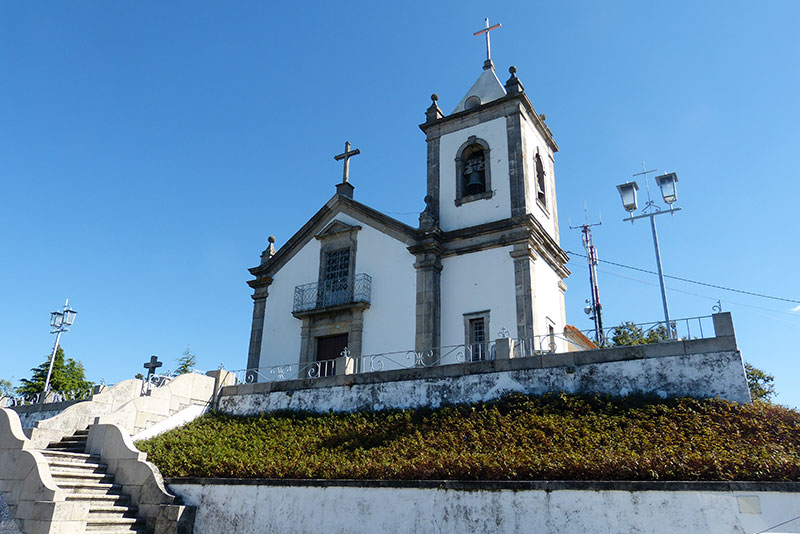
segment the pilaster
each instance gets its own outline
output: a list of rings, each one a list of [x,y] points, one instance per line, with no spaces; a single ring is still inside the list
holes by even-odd
[[[247,283],[255,290],[252,296],[254,303],[250,342],[249,345],[247,369],[252,370],[258,369],[260,365],[260,358],[262,345],[263,331],[266,307],[266,302],[268,295],[268,288],[272,281],[272,277],[261,277]]]
[[[428,137],[427,144],[427,197],[430,197],[431,201],[426,209],[429,210],[429,214],[433,219],[436,226],[438,226],[440,215],[439,207],[440,203],[440,137]]]
[[[438,228],[428,232],[420,245],[408,248],[416,257],[415,267],[417,271],[416,290],[416,323],[415,350],[425,352],[438,349],[441,344],[441,276],[442,264],[441,260],[442,250]],[[432,358],[436,359],[438,355],[434,354]]]
[[[514,274],[517,326],[517,336],[521,338],[531,338],[534,334],[535,289],[533,284],[534,276],[534,263],[536,256],[533,248],[528,242],[514,243],[513,249],[510,253],[514,263]]]
[[[526,191],[527,184],[525,175],[526,169],[523,133],[520,110],[515,110],[506,116],[506,121],[508,152],[508,160],[510,191],[511,213],[512,217],[524,215],[531,212]]]

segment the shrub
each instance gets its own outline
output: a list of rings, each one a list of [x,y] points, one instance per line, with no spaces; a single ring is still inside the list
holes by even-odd
[[[245,418],[213,412],[181,428],[137,444],[161,470],[164,476],[276,478],[521,480],[542,479],[613,480],[800,480],[800,412],[764,403],[741,405],[720,400],[670,399],[627,397],[548,395],[538,397],[515,394],[494,402],[429,409],[317,414],[298,412],[275,412]]]

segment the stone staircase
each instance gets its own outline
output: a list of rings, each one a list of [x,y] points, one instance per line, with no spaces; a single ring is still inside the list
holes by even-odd
[[[40,451],[48,462],[53,479],[59,488],[67,492],[67,501],[81,501],[89,503],[89,516],[85,532],[94,534],[130,532],[144,534],[149,533],[143,520],[137,517],[138,508],[130,503],[130,498],[122,493],[120,484],[114,484],[114,475],[107,473],[106,465],[99,462],[100,458],[85,453],[88,434],[88,429],[76,431],[73,435],[62,438],[59,442],[50,443],[46,448]]]

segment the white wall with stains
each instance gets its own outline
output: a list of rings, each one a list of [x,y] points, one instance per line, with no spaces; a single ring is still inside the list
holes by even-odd
[[[761,531],[797,516],[800,509],[800,492],[740,491],[520,490],[464,490],[404,487],[358,487],[325,486],[258,485],[256,481],[240,485],[217,483],[169,484],[170,490],[181,496],[186,504],[198,506],[194,534],[248,534],[256,532],[352,534],[399,533],[495,533],[604,534],[635,533],[660,534],[691,533],[718,534],[750,534]],[[768,532],[800,533],[800,519]]]

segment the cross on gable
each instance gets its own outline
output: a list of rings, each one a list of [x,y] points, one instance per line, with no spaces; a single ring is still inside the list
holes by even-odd
[[[158,361],[157,356],[152,355],[149,362],[144,364],[144,368],[148,369],[148,376],[155,374],[156,368],[160,367],[164,364]]]
[[[487,58],[485,64],[485,69],[492,65],[491,57],[490,44],[490,39],[489,32],[493,30],[501,27],[501,22],[489,27],[489,19],[485,17],[485,27],[472,35],[477,36],[481,34],[485,34],[486,44],[486,48]]]
[[[351,150],[351,145],[348,140],[345,144],[345,151],[341,154],[335,155],[334,158],[337,161],[344,160],[343,181],[342,183],[349,183],[349,158],[356,155],[360,154],[360,150],[358,149]]]

